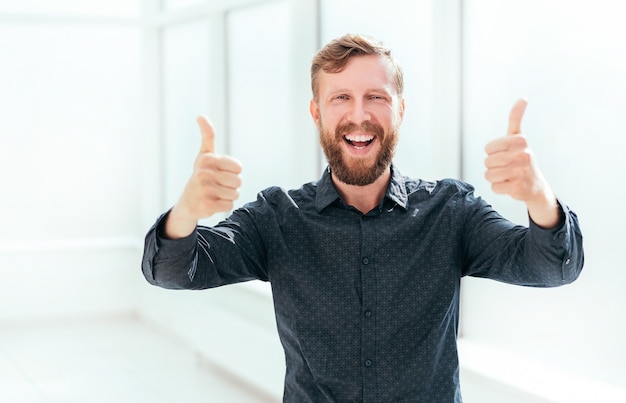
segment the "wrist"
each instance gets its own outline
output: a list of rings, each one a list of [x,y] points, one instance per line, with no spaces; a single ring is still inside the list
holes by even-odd
[[[193,233],[196,228],[198,221],[198,219],[187,213],[185,209],[178,204],[176,204],[171,210],[166,219],[164,227],[164,234],[167,239],[178,239],[187,237]]]
[[[525,202],[530,217],[535,224],[543,228],[554,228],[559,225],[561,218],[561,210],[555,195],[552,191],[544,192],[537,197]]]

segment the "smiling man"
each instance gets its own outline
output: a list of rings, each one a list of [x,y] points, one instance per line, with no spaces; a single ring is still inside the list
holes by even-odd
[[[398,131],[404,112],[404,101],[401,95],[402,72],[391,58],[365,54],[359,57],[348,57],[343,60],[344,65],[338,64],[341,59],[335,58],[328,47],[326,52],[320,52],[313,63],[312,71],[313,99],[310,104],[311,114],[320,132],[320,142],[327,158],[335,184],[344,201],[365,213],[379,203],[384,194],[390,178],[390,168],[398,140]],[[355,192],[359,192],[357,197],[350,197]]]
[[[429,182],[403,176],[392,162],[404,113],[403,72],[382,42],[360,35],[346,35],[330,42],[314,57],[311,72],[313,98],[309,106],[329,165],[320,179],[293,191],[274,187],[260,191],[257,200],[233,211],[230,217],[214,227],[198,226],[198,219],[231,209],[239,194],[241,165],[236,159],[214,153],[214,130],[206,118],[198,118],[203,140],[192,174],[177,204],[160,217],[147,234],[142,269],[149,283],[171,289],[203,289],[256,279],[271,282],[279,336],[285,351],[286,368],[284,402],[461,402],[456,341],[458,327],[460,280],[463,276],[483,277],[518,285],[543,287],[564,285],[577,279],[583,265],[582,238],[576,215],[557,199],[542,175],[520,129],[526,103],[522,99],[512,108],[507,134],[486,145],[486,176],[494,190],[526,203],[530,219],[528,228],[512,224],[474,193],[470,184],[451,179]]]

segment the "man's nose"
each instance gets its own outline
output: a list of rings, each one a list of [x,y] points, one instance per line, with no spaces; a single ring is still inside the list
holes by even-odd
[[[351,106],[351,109],[349,114],[349,118],[353,123],[357,124],[361,124],[362,122],[371,120],[371,116],[367,106],[364,101],[360,100],[354,100]]]

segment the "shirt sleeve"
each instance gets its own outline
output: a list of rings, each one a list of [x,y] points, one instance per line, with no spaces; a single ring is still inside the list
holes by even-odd
[[[236,211],[227,219],[212,227],[200,226],[188,237],[175,240],[165,238],[161,233],[169,211],[160,216],[146,235],[142,263],[142,272],[147,281],[151,284],[170,289],[203,289],[258,279],[267,281],[264,246],[260,236],[257,231],[248,209],[241,209]]]
[[[515,225],[498,214],[492,207],[479,197],[475,197],[471,191],[464,196],[464,205],[466,209],[464,232],[464,255],[463,275],[488,278],[507,283],[526,286],[541,287],[554,287],[570,283],[577,279],[583,267],[584,259],[582,236],[577,215],[559,200],[562,216],[560,225],[552,229],[541,228],[529,219],[529,227]]]

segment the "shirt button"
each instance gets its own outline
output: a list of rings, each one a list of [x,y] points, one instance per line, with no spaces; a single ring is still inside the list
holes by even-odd
[[[364,364],[365,364],[366,367],[368,367],[372,366],[373,362],[371,361],[373,360],[367,359]]]
[[[565,264],[568,265],[571,263],[571,259],[569,258],[568,257],[565,261]]]
[[[372,312],[370,310],[366,310],[368,311],[365,311],[365,315],[366,317],[370,317],[372,316]]]
[[[368,265],[369,263],[369,259],[367,258],[363,258],[362,261],[363,265]]]

